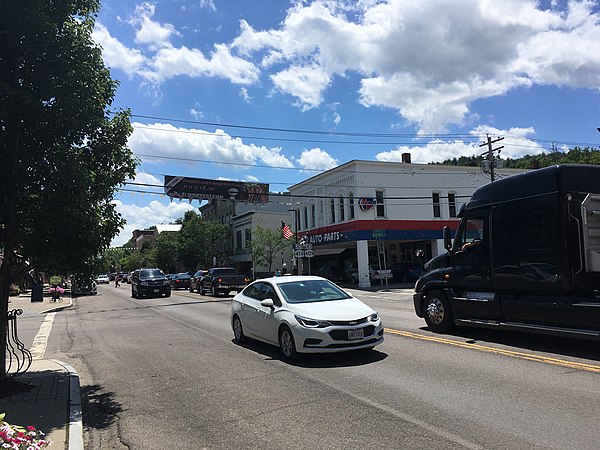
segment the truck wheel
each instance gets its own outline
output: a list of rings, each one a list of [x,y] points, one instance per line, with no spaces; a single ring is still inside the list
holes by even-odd
[[[424,308],[424,317],[427,324],[430,329],[435,332],[445,332],[451,329],[453,322],[452,312],[447,298],[441,291],[432,291],[427,293]]]

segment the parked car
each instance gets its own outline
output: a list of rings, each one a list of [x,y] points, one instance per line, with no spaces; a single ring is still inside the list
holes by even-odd
[[[72,296],[97,295],[97,285],[95,281],[90,278],[82,278],[76,277],[71,279],[71,290]]]
[[[170,278],[171,289],[190,289],[190,282],[191,278],[188,273],[179,273],[177,274],[173,274]]]
[[[384,280],[389,280],[393,277],[391,269],[375,269],[369,268],[369,278],[371,282],[375,281]],[[354,284],[358,284],[359,278],[358,270],[355,268],[353,272],[350,277],[351,282]]]
[[[316,270],[315,275],[322,277],[334,282],[345,282],[348,278],[346,274],[345,270],[343,266],[335,265],[329,265],[320,268]]]
[[[247,337],[262,341],[280,347],[284,358],[292,361],[298,353],[326,353],[365,349],[371,349],[383,342],[384,338],[383,325],[378,313],[327,279],[315,276],[291,276],[261,279],[252,283],[234,297],[231,304],[231,323],[236,341],[241,342]]]
[[[421,276],[422,272],[421,265],[415,262],[405,262],[403,263],[398,263],[391,266],[392,275],[394,280],[402,282],[415,281]]]
[[[138,298],[146,296],[161,296],[170,297],[171,293],[171,286],[169,281],[161,270],[156,268],[152,269],[147,268],[135,270],[131,278],[131,296],[134,298]]]
[[[110,282],[109,276],[106,274],[100,274],[102,275],[98,275],[95,281],[98,284],[109,284]]]
[[[197,270],[193,275],[190,280],[190,284],[189,289],[190,293],[195,291],[200,292],[199,288],[199,284],[202,278],[206,275],[207,271],[207,270]]]
[[[213,296],[217,296],[222,293],[227,294],[231,291],[241,292],[248,283],[250,279],[244,275],[238,273],[235,268],[210,268],[200,281],[198,290],[203,296],[209,291]]]

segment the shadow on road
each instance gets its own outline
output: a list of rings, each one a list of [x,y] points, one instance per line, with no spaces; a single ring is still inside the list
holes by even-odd
[[[81,386],[81,393],[83,416],[83,422],[86,428],[105,429],[111,426],[116,420],[117,416],[123,409],[120,403],[114,401],[114,393],[105,391],[101,385]]]
[[[249,339],[245,339],[241,344],[232,339],[234,344],[265,356],[267,360],[279,360],[295,366],[309,368],[326,368],[345,367],[360,366],[384,360],[389,355],[376,350],[358,350],[345,352],[325,354],[298,354],[297,359],[292,362],[284,360],[279,348],[271,345]]]
[[[600,347],[596,341],[592,341],[570,338],[527,333],[504,330],[503,331],[477,328],[458,327],[449,332],[438,336],[465,338],[467,343],[479,344],[482,345],[491,343],[504,345],[524,350],[557,354],[559,355],[600,361]],[[428,332],[432,331],[425,327],[419,329]]]

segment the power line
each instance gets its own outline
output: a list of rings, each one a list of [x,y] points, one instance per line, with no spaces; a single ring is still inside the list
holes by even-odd
[[[429,133],[425,134],[413,133],[377,133],[355,132],[328,131],[254,126],[238,124],[221,123],[163,117],[137,114],[132,114],[131,117],[163,121],[169,123],[173,122],[229,128],[243,129],[284,133],[294,133],[330,136],[344,136],[378,138],[400,137],[414,139],[464,139],[468,141],[480,139],[490,133],[483,132],[459,133]],[[276,140],[298,142],[311,142],[378,145],[378,144],[393,145],[420,145],[435,144],[431,142],[423,143],[414,142],[406,143],[391,142],[347,141],[332,141],[300,140],[270,137],[242,136],[235,136],[241,138],[250,139]],[[506,134],[510,139],[558,145],[573,146],[594,147],[598,144],[573,141],[560,141],[555,139],[537,138],[528,138]],[[147,126],[143,128],[171,132],[192,133],[214,135],[210,132],[189,130],[167,130]],[[527,148],[539,148],[531,145],[510,144],[512,145]]]
[[[266,165],[232,162],[209,160],[169,156],[160,156],[135,153],[134,156],[149,158],[164,159],[178,161],[196,162],[214,164],[232,165],[237,166],[259,168],[290,170],[324,173],[334,169],[316,169],[292,167]],[[368,171],[340,170],[336,173],[349,173],[390,174],[389,172]],[[454,167],[459,167],[470,168],[473,170],[479,170],[479,168],[475,166],[451,166]],[[454,172],[436,172],[436,174],[444,174],[446,175],[456,173]],[[384,163],[387,161],[363,161],[370,163]],[[409,174],[411,175],[422,174],[416,171]],[[394,160],[394,164],[406,164]],[[429,166],[433,166],[435,164],[428,164]],[[421,175],[430,175],[424,173]]]
[[[254,136],[234,135],[227,135],[230,137],[251,140],[257,140],[283,142],[295,142],[304,143],[358,145],[409,145],[413,146],[430,145],[446,145],[446,142],[430,142],[432,141],[421,143],[417,142],[379,141],[341,141],[327,140],[305,139],[282,138]],[[202,130],[171,130],[162,128],[158,128],[149,126],[139,127],[134,126],[134,128],[147,130],[186,134],[190,134],[216,138],[225,137],[222,135],[216,134]],[[471,139],[476,140],[477,138],[471,137]]]
[[[269,127],[264,127],[234,124],[220,123],[180,119],[143,115],[132,114],[131,117],[135,117],[154,120],[160,120],[168,122],[176,122],[183,123],[204,125],[227,128],[234,128],[267,131],[293,133],[312,134],[321,135],[367,137],[408,137],[417,138],[454,137],[459,136],[472,137],[474,134],[453,134],[449,133],[439,134],[395,133],[376,133],[328,131],[300,129],[293,129]],[[480,133],[481,137],[486,133]]]
[[[303,194],[299,195],[281,195],[281,197],[285,197],[290,199],[290,202],[283,203],[270,200],[266,203],[275,203],[284,204],[291,203],[292,200],[299,198],[322,199],[348,199],[352,198],[356,200],[358,197],[341,196],[337,195],[332,196],[322,195],[310,195]],[[385,197],[385,200],[431,200],[432,196],[402,196],[398,197],[394,196]],[[121,188],[117,188],[118,191],[145,194],[167,196],[164,192],[145,191],[133,189]],[[470,195],[459,196],[455,194],[454,198],[470,198]],[[181,195],[181,200],[186,200],[187,198]],[[440,196],[440,198],[449,198],[446,196]],[[277,195],[279,194],[271,193],[269,195]],[[231,200],[223,198],[219,200]],[[191,199],[195,201],[199,199]],[[173,196],[178,198],[177,196]]]

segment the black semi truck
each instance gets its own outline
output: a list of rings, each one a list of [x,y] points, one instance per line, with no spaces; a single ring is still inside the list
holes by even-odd
[[[437,332],[445,332],[455,325],[515,330],[600,340],[600,166],[586,165],[558,165],[521,174],[495,181],[477,189],[459,213],[460,221],[453,242],[448,227],[443,230],[446,253],[426,262],[424,275],[416,282],[414,304],[417,316],[424,318],[429,328]]]

